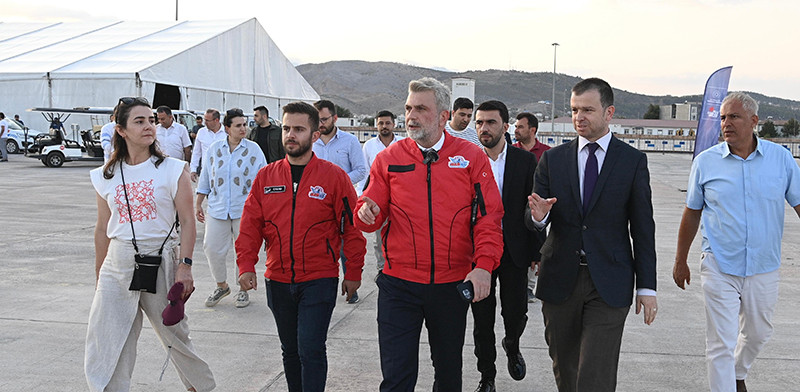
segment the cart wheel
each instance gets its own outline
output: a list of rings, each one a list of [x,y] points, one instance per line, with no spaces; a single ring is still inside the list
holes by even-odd
[[[56,151],[52,151],[46,156],[45,161],[46,159],[45,165],[49,167],[57,168],[62,166],[65,160],[64,155],[60,152]]]

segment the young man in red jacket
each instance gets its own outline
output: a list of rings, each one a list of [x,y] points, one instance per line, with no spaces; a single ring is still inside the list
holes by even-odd
[[[503,241],[500,226],[503,207],[487,156],[474,144],[443,132],[448,117],[449,91],[440,81],[429,78],[409,82],[409,95],[405,104],[408,138],[392,144],[377,156],[371,168],[370,181],[357,206],[356,227],[369,233],[382,227],[382,242],[385,265],[377,280],[379,289],[378,306],[379,340],[383,378],[380,391],[413,391],[417,380],[420,331],[424,321],[427,328],[435,373],[433,389],[439,391],[462,391],[462,357],[468,302],[461,299],[456,286],[463,281],[471,281],[474,287],[474,303],[481,300],[489,294],[491,272],[498,266],[503,252]]]
[[[282,347],[284,369],[289,391],[322,391],[325,387],[327,371],[326,342],[327,331],[335,303],[339,270],[338,260],[342,243],[348,266],[340,291],[349,299],[360,285],[366,242],[360,231],[353,226],[353,214],[356,198],[355,191],[346,173],[336,165],[315,157],[311,149],[312,143],[319,138],[319,112],[310,104],[295,102],[284,106],[282,137],[286,158],[269,164],[258,172],[244,207],[236,249],[242,287],[256,289],[255,266],[262,243],[267,242],[266,285],[268,305],[274,315]]]

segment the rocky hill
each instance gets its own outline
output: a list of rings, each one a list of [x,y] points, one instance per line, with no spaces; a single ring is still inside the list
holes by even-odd
[[[508,107],[512,114],[524,111],[547,113],[550,109],[539,101],[550,101],[552,97],[552,73],[495,70],[475,71],[456,73],[389,62],[333,61],[320,64],[305,64],[295,67],[323,98],[331,100],[357,114],[373,115],[380,110],[387,109],[397,114],[403,113],[403,106],[407,93],[407,85],[410,80],[430,76],[442,81],[449,86],[453,77],[467,77],[475,80],[476,101],[480,102],[492,99],[502,100]],[[702,98],[702,85],[698,95],[680,96],[652,96],[615,89],[616,118],[641,118],[650,103],[659,105],[686,102],[700,102]],[[800,102],[767,96],[757,93],[749,92],[760,104],[759,116],[764,119],[771,115],[775,120],[785,120],[791,118],[800,118]],[[567,115],[569,104],[569,92],[572,86],[581,79],[574,76],[557,74],[555,105],[557,117]]]

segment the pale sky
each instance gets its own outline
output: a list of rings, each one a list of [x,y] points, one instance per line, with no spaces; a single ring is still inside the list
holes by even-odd
[[[718,68],[733,65],[729,89],[753,91],[782,98],[800,100],[800,61],[798,25],[800,1],[693,0],[572,0],[420,1],[322,1],[179,0],[179,20],[244,19],[256,17],[286,56],[295,64],[318,63],[336,60],[388,61],[456,71],[496,69],[536,72],[553,72],[553,42],[558,42],[557,72],[580,77],[600,76],[616,88],[651,95],[702,94],[707,77]],[[101,0],[0,0],[0,22],[69,22],[93,20],[175,20],[175,2],[161,0],[115,1]]]

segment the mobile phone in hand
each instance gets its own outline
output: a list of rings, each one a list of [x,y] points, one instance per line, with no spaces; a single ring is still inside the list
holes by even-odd
[[[457,289],[459,294],[465,302],[471,302],[474,298],[474,289],[472,281],[465,281],[457,285]]]

